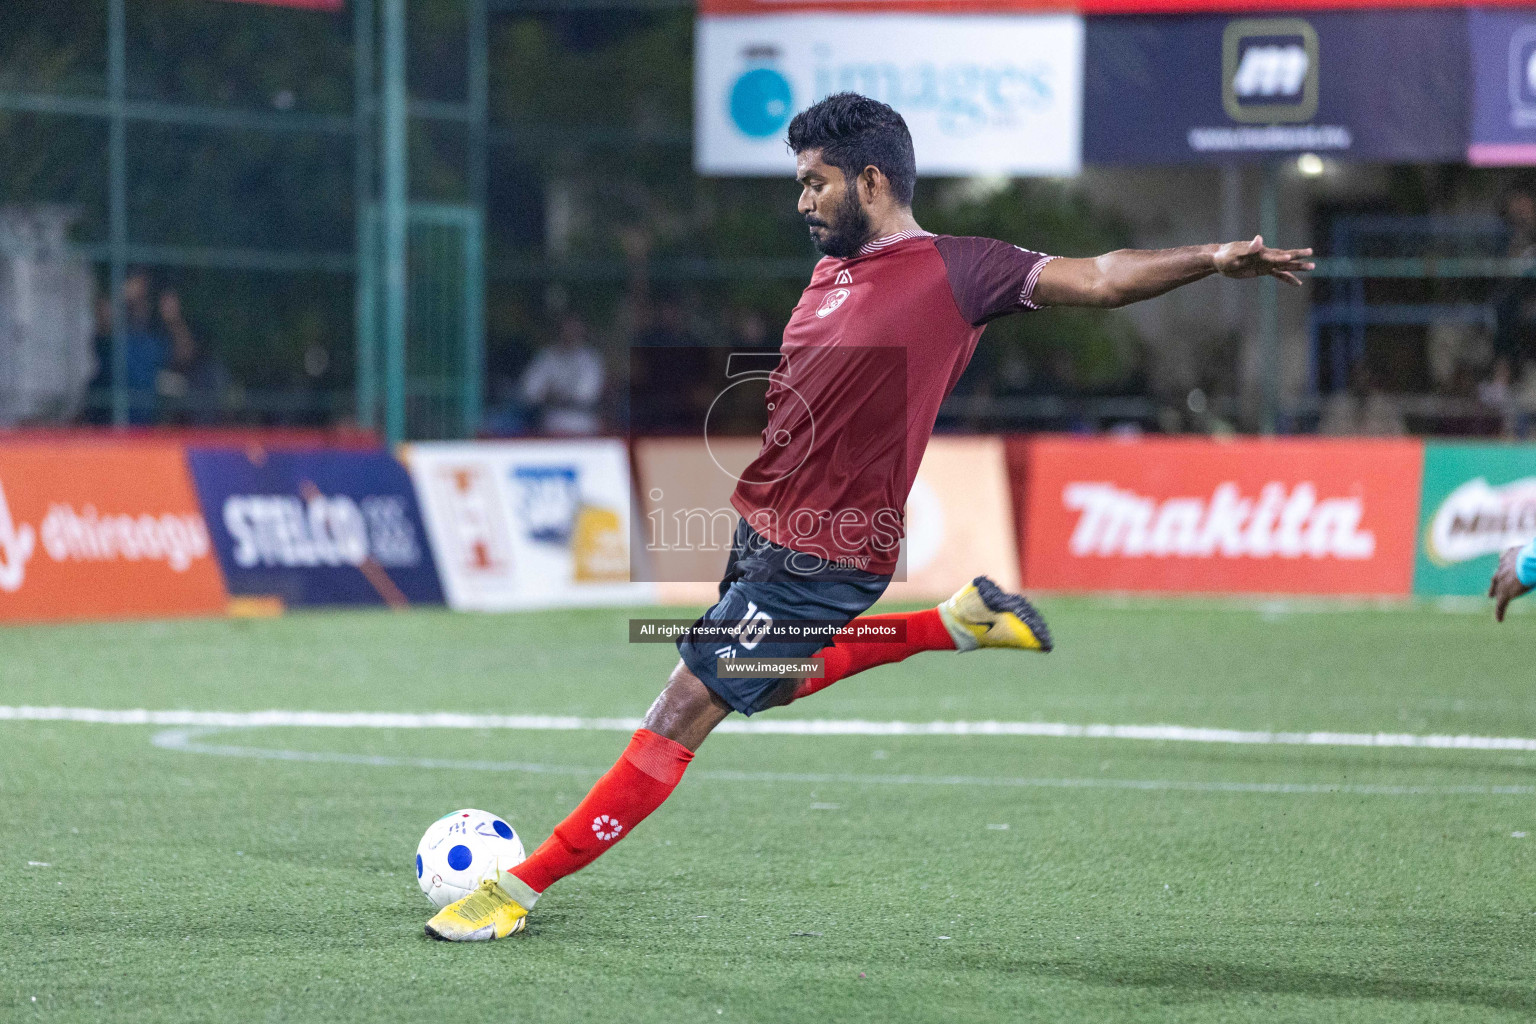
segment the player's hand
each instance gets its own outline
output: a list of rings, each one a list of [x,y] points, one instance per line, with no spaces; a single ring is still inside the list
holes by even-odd
[[[1520,549],[1517,545],[1505,550],[1502,554],[1490,584],[1488,596],[1496,601],[1495,610],[1496,621],[1500,622],[1504,620],[1507,607],[1511,601],[1533,590],[1520,582],[1516,570]]]
[[[1233,242],[1222,245],[1213,256],[1217,271],[1227,277],[1240,279],[1273,276],[1286,283],[1299,288],[1302,283],[1295,273],[1313,270],[1316,264],[1307,259],[1314,251],[1310,248],[1288,250],[1276,249],[1265,246],[1262,237],[1256,235],[1251,241]]]

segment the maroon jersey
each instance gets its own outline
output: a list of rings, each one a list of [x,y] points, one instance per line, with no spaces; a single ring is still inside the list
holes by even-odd
[[[906,502],[942,403],[962,375],[986,323],[1005,314],[1039,308],[1031,298],[1041,269],[1052,257],[991,239],[906,232],[868,242],[854,258],[820,260],[785,330],[780,361],[766,393],[769,415],[760,453],[739,480],[731,502],[754,529],[774,543],[873,573],[890,574],[896,567]]]

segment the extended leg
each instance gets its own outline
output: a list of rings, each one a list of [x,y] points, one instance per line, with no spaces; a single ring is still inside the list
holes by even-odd
[[[444,909],[427,924],[426,932],[436,938],[465,941],[500,938],[524,928],[527,913],[549,885],[591,863],[665,801],[681,778],[694,752],[731,709],[680,662],[617,763],[597,781],[584,799],[527,860],[488,885]]]
[[[839,680],[876,666],[900,661],[923,650],[973,650],[983,647],[1051,651],[1053,642],[1043,618],[1023,596],[1004,591],[984,575],[977,578],[938,607],[917,612],[863,617],[852,620],[840,635],[857,636],[859,626],[903,623],[906,640],[898,643],[839,639],[815,655],[825,661],[824,677],[804,680],[794,692],[791,701],[815,693]]]
[[[527,907],[552,883],[588,865],[664,802],[674,789],[697,748],[730,710],[681,661],[617,763],[597,782],[584,799],[529,858],[510,872],[516,879],[503,882],[514,896],[528,896]]]

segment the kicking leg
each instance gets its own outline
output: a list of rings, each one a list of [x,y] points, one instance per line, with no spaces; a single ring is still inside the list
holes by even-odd
[[[901,661],[916,653],[931,650],[974,650],[982,647],[1009,648],[1049,652],[1054,646],[1045,620],[1024,597],[1003,590],[987,577],[981,575],[938,607],[917,612],[863,617],[852,620],[842,633],[856,636],[859,627],[900,622],[905,624],[904,642],[838,640],[815,655],[825,661],[824,677],[805,679],[793,693],[791,701],[808,696],[839,680],[876,666]]]
[[[701,743],[732,709],[704,685],[681,661],[616,764],[602,776],[572,813],[555,828],[551,836],[520,865],[440,912],[426,926],[427,934],[444,940],[471,941],[504,937],[525,927],[526,915],[546,888],[556,881],[590,864],[669,797]]]

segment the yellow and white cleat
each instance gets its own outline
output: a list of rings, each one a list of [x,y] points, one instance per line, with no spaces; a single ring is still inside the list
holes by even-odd
[[[528,910],[514,899],[492,878],[487,878],[475,891],[443,908],[425,924],[425,933],[432,938],[447,941],[486,941],[503,938],[526,928]]]
[[[1050,631],[1042,616],[1023,596],[1006,592],[987,576],[978,576],[937,608],[959,652],[988,648],[1007,648],[1048,652],[1054,649]]]

